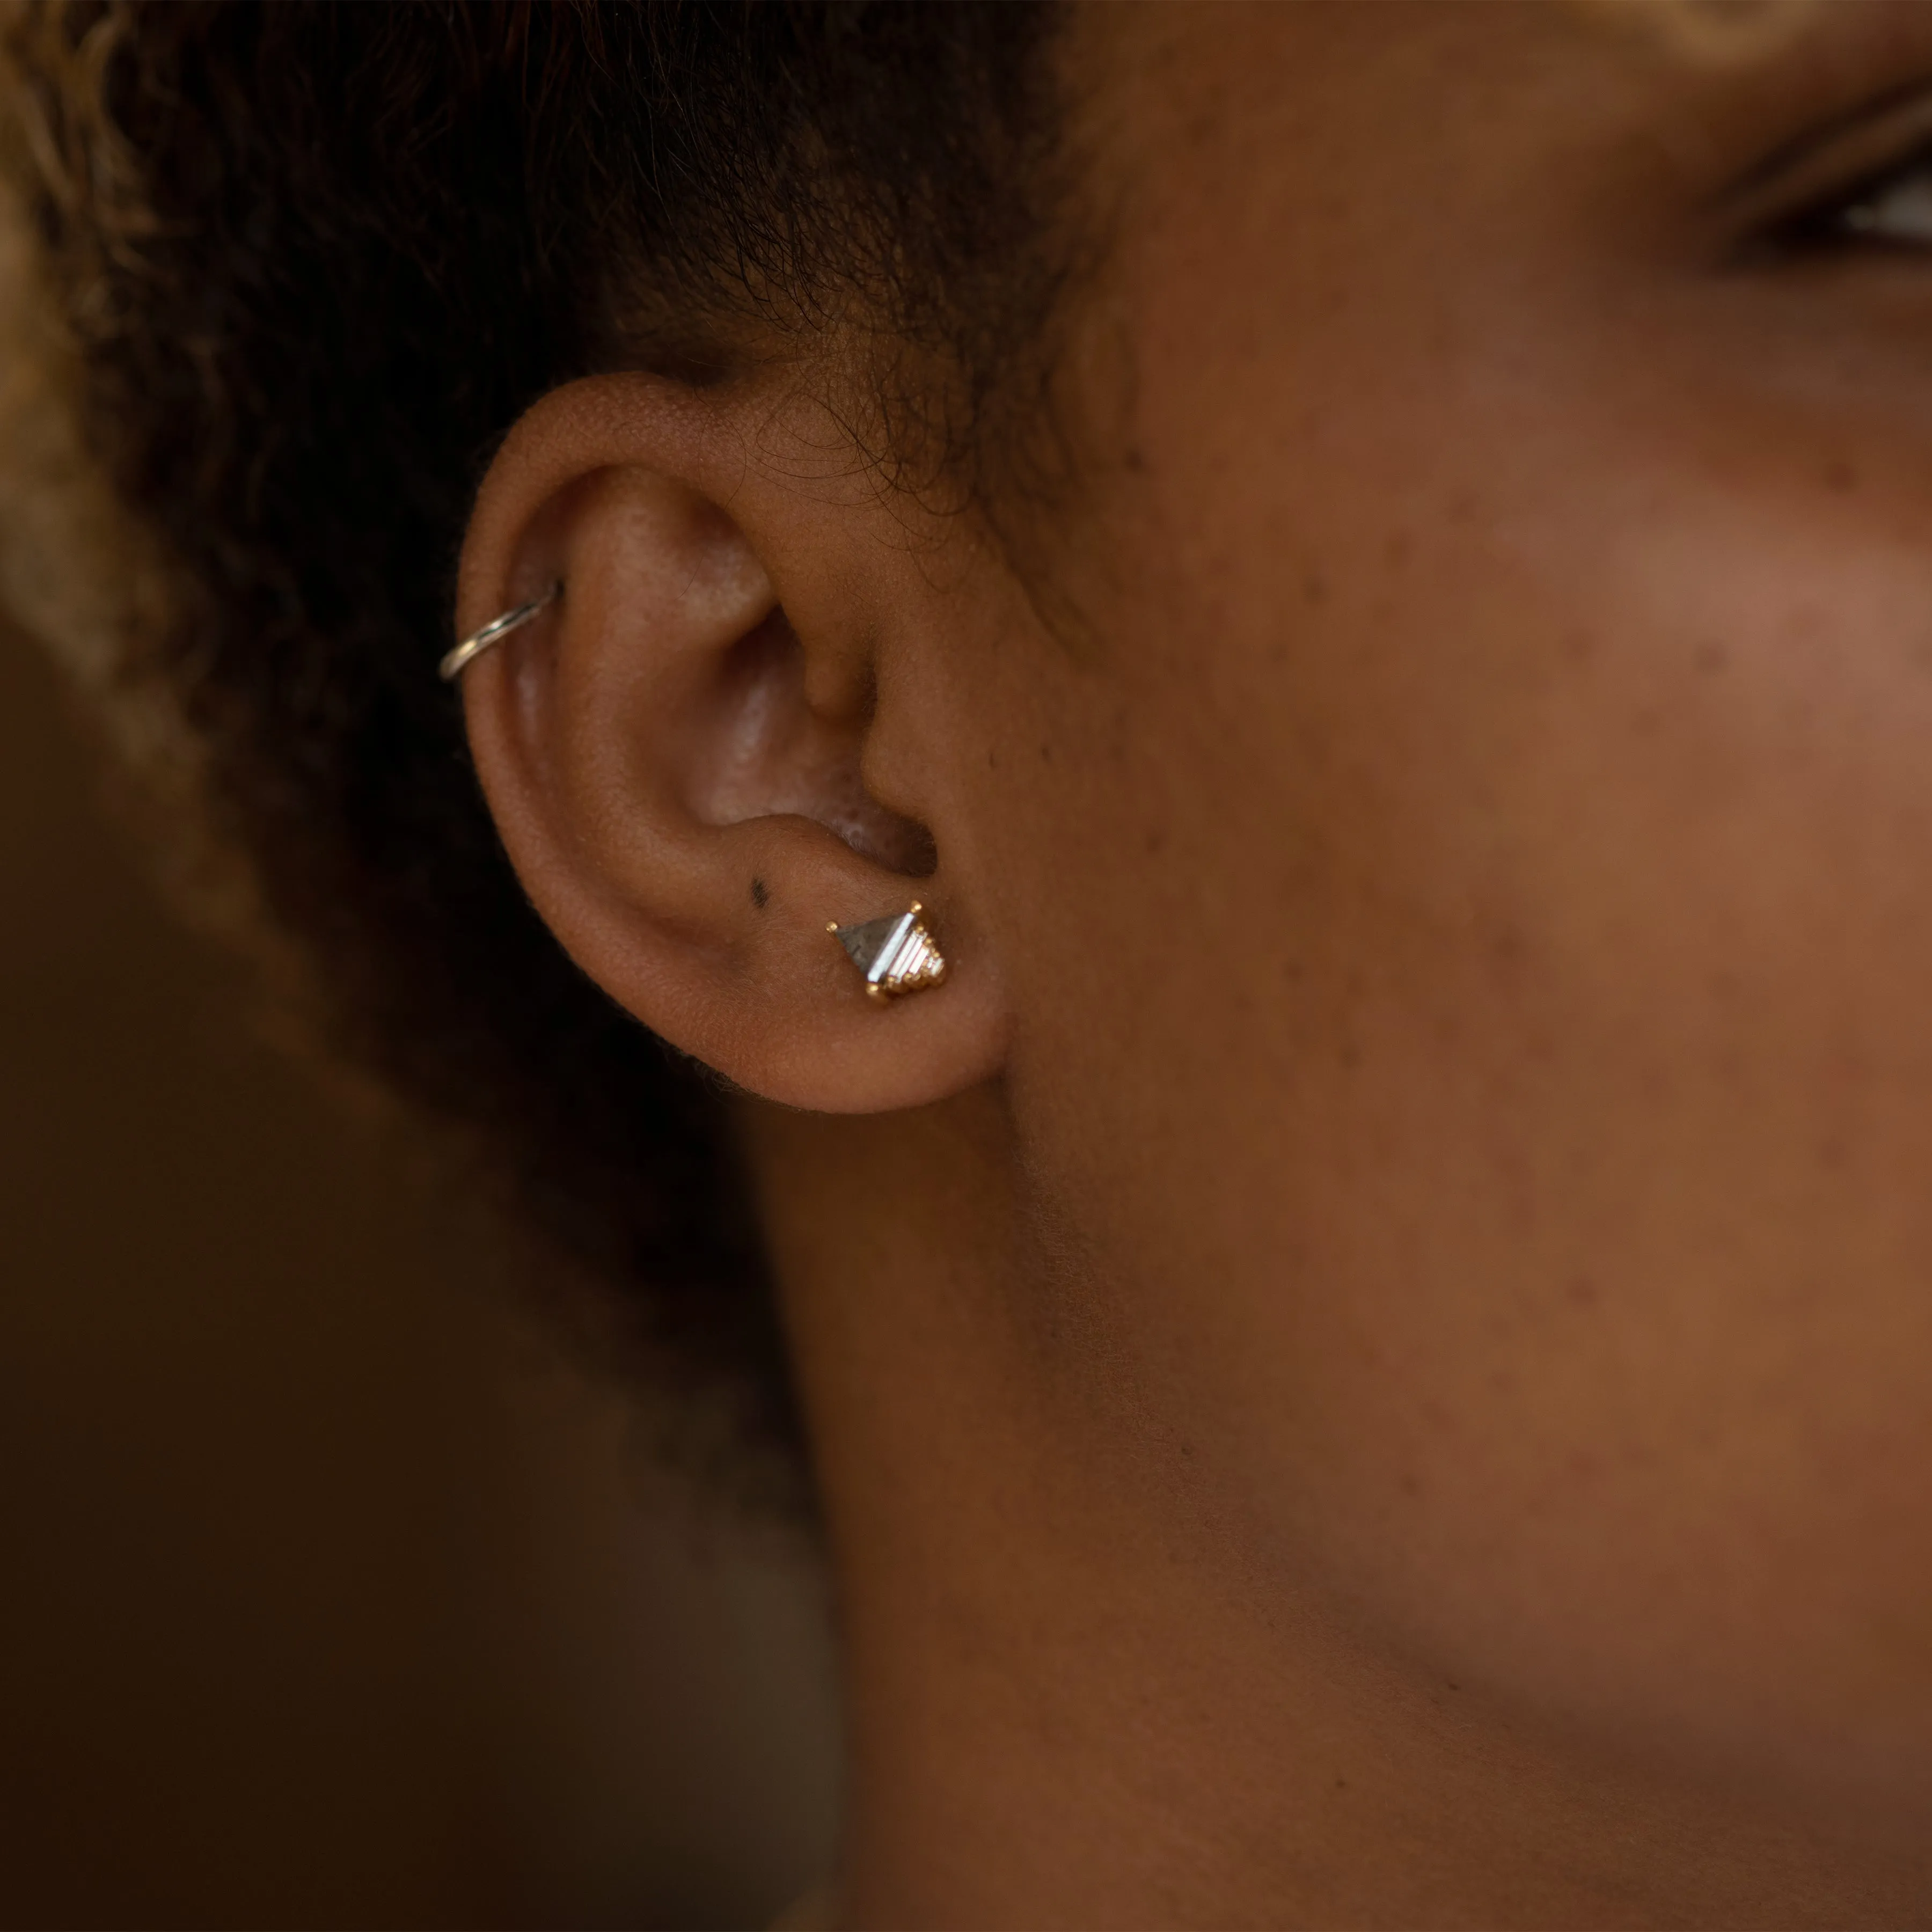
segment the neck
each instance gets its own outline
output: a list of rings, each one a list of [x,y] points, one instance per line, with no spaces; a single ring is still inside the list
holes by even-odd
[[[983,1094],[916,1116],[833,1120],[749,1108],[745,1123],[790,1324],[838,1580],[850,1720],[850,1781],[839,1903],[854,1924],[1436,1924],[1899,1923],[1924,1904],[1920,1858],[1822,1837],[1798,1820],[1538,1736],[1534,1718],[1495,1710],[1354,1634],[1334,1606],[1266,1580],[1227,1512],[1192,1483],[1175,1431],[1118,1393],[1141,1378],[1048,1262],[1008,1179],[1016,1171],[998,1103]]]

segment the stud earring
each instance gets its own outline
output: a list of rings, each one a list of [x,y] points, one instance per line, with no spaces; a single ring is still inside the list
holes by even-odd
[[[829,922],[826,929],[838,941],[864,979],[868,997],[881,1004],[891,998],[936,986],[945,979],[948,966],[932,935],[920,920],[921,902],[914,900],[908,912],[846,926]]]

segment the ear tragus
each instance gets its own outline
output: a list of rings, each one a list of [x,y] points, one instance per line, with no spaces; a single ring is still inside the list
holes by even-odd
[[[827,716],[808,700],[802,645],[783,610],[776,608],[726,652],[717,681],[721,711],[714,760],[692,776],[690,808],[704,823],[724,826],[778,813],[796,813],[832,831],[853,850],[887,871],[914,878],[929,878],[938,864],[934,842],[926,828],[890,810],[867,794],[860,768],[864,730],[869,718],[869,692],[843,716]]]

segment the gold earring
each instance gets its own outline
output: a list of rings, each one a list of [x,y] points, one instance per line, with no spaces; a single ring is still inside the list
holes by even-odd
[[[920,920],[922,903],[914,900],[908,912],[846,926],[829,922],[826,931],[837,939],[864,979],[868,996],[877,1002],[940,985],[946,976],[947,964],[932,935]]]

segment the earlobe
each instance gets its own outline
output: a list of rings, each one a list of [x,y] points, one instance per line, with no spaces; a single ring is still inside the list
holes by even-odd
[[[862,782],[868,740],[879,724],[876,650],[908,629],[875,505],[751,468],[732,413],[653,377],[595,377],[544,399],[508,438],[485,482],[464,556],[459,620],[472,632],[562,590],[458,667],[472,750],[506,849],[532,902],[581,968],[653,1031],[754,1094],[817,1112],[872,1112],[928,1103],[992,1076],[1002,1062],[1006,1026],[1000,980],[986,947],[974,947],[974,908],[945,867],[945,834],[915,799],[887,809]],[[914,762],[941,770],[946,748],[934,743]],[[865,958],[842,938],[871,927]],[[868,998],[886,986],[918,999]]]

